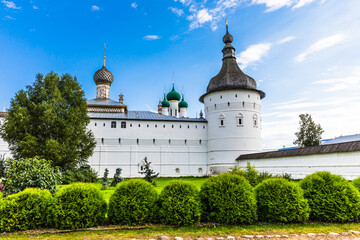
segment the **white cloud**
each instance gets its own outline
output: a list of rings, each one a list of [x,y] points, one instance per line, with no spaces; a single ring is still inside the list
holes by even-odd
[[[16,9],[21,9],[21,7],[17,7],[15,3],[12,1],[1,0],[2,4],[3,2],[7,8]]]
[[[276,42],[277,44],[281,44],[286,43],[295,39],[295,37],[293,36],[289,36],[287,37],[282,39]]]
[[[180,17],[181,16],[185,13],[184,12],[182,9],[175,8],[173,7],[169,7],[170,10],[175,14]]]
[[[360,90],[360,67],[356,68],[355,68],[354,72],[349,76],[343,76],[345,77],[327,79],[319,80],[312,83],[314,84],[318,84],[323,85],[326,87],[322,90],[325,92],[333,92],[343,90],[350,90],[354,91],[356,90]]]
[[[312,45],[304,52],[295,57],[295,62],[303,62],[308,56],[325,49],[335,45],[341,42],[345,39],[345,36],[342,34],[337,34],[321,39]]]
[[[96,5],[93,5],[91,8],[92,11],[99,11],[100,9],[100,7]]]
[[[131,3],[131,7],[135,9],[139,6],[138,5],[136,2],[132,2],[134,3]]]
[[[6,16],[3,18],[10,20],[16,20],[16,18],[10,16]]]
[[[156,35],[146,35],[148,36],[144,36],[143,39],[146,40],[156,40],[160,39],[160,36]]]
[[[38,10],[39,9],[37,5],[36,7],[34,4],[33,8],[34,10]]]
[[[267,8],[265,12],[271,12],[279,9],[283,7],[288,7],[292,5],[294,1],[295,0],[252,0],[252,3],[250,4],[265,4]]]
[[[289,36],[273,43],[263,43],[251,45],[245,50],[237,55],[237,61],[240,65],[241,68],[244,69],[248,66],[254,63],[259,61],[268,54],[269,50],[275,45],[273,44],[279,44],[279,45],[290,41],[294,39],[296,37],[290,36]]]
[[[237,57],[237,62],[241,64],[240,66],[243,70],[244,69],[249,65],[252,63],[259,61],[265,56],[266,56],[271,47],[272,44],[270,43],[262,43],[260,44],[250,45],[246,50],[240,53]]]
[[[321,3],[322,3],[326,0],[252,0],[251,4],[254,5],[254,4],[258,5],[265,4],[266,8],[265,12],[271,12],[279,9],[284,7],[288,7],[292,6],[293,11],[294,10],[303,7],[312,3],[316,1],[318,1]]]

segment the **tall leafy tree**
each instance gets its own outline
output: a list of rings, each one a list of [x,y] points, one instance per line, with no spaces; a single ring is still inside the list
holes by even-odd
[[[11,151],[15,158],[31,158],[37,156],[51,161],[53,166],[59,166],[62,170],[74,168],[79,165],[85,164],[87,160],[92,154],[96,143],[92,132],[86,128],[90,121],[87,112],[86,100],[77,79],[68,74],[60,76],[53,72],[51,72],[45,76],[38,74],[35,81],[32,86],[27,86],[25,90],[19,91],[11,101],[11,105],[6,119],[0,130],[1,137],[8,142]]]
[[[306,113],[307,114],[301,114],[299,115],[300,119],[299,124],[300,124],[299,129],[299,131],[295,133],[296,137],[296,138],[293,143],[296,144],[301,147],[316,146],[320,145],[321,141],[321,136],[324,131],[321,127],[320,124],[315,124],[315,123],[312,119],[311,115]]]

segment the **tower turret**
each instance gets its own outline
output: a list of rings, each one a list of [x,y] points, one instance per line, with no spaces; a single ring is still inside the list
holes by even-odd
[[[107,70],[107,69],[105,66],[105,61],[106,57],[105,54],[106,50],[106,46],[104,43],[104,54],[103,67],[94,73],[94,80],[97,86],[97,94],[96,98],[99,99],[108,99],[109,97],[109,95],[110,87],[113,81],[113,76],[111,72]]]
[[[223,55],[221,71],[214,77],[209,82],[206,93],[200,97],[200,102],[204,103],[205,114],[208,122],[208,154],[209,172],[215,174],[223,172],[233,167],[236,163],[236,158],[241,154],[257,152],[261,151],[261,132],[260,109],[261,105],[260,100],[265,97],[265,93],[257,89],[255,80],[241,71],[236,61],[235,54],[235,49],[232,45],[233,37],[228,30],[228,25],[226,20],[226,32],[223,39],[225,45],[222,51]]]

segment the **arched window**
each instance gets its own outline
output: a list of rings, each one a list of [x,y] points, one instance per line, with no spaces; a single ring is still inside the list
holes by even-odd
[[[153,140],[153,144],[155,145],[155,137]]]
[[[124,122],[121,122],[121,128],[126,128],[126,122],[122,121]]]
[[[225,116],[224,114],[220,114],[219,117],[219,127],[224,127],[225,126],[224,122]]]
[[[97,123],[95,123],[95,126],[97,126]]]
[[[238,113],[237,117],[236,115],[237,126],[243,126],[243,122],[244,122],[243,118],[243,114],[242,113]]]
[[[253,117],[253,123],[254,127],[258,127],[258,118],[257,114],[254,114]]]
[[[102,144],[104,144],[104,138],[102,138],[101,141]]]
[[[139,145],[139,139],[137,139],[137,145]]]
[[[113,121],[111,123],[111,128],[116,128],[116,123],[117,122]]]

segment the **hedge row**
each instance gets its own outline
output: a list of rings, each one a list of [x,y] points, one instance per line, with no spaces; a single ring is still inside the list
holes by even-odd
[[[142,180],[131,180],[118,184],[111,198],[108,207],[104,200],[101,192],[95,185],[83,183],[75,183],[62,187],[53,197],[48,190],[30,188],[16,194],[11,195],[4,199],[0,199],[0,231],[11,231],[53,227],[60,229],[76,229],[97,226],[104,223],[106,212],[108,216],[108,222],[113,224],[130,225],[139,225],[153,222],[179,226],[194,224],[200,221],[228,224],[249,224],[257,221],[274,222],[302,222],[309,220],[328,222],[355,222],[360,220],[360,193],[356,188],[342,177],[325,172],[318,172],[304,178],[299,185],[280,178],[269,179],[262,182],[253,188],[244,177],[228,173],[210,178],[198,191],[193,184],[178,180],[170,182],[158,196],[154,186]]]

